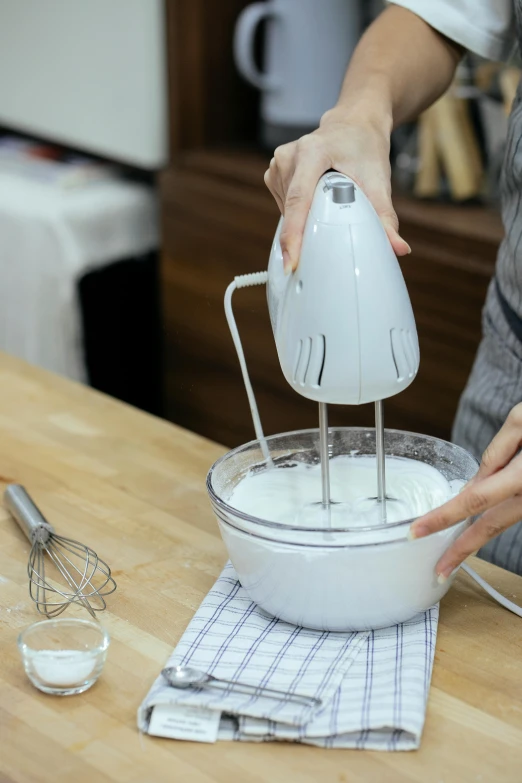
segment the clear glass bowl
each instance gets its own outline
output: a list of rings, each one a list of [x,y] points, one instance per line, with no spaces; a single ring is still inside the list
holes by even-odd
[[[442,585],[437,582],[435,567],[439,558],[471,520],[464,520],[450,529],[419,540],[409,541],[407,535],[412,518],[387,524],[384,538],[382,525],[326,528],[284,524],[245,514],[228,503],[234,488],[249,472],[269,470],[274,465],[279,469],[290,470],[300,464],[317,464],[320,460],[318,429],[290,432],[268,437],[266,441],[272,464],[265,459],[259,441],[253,441],[230,451],[215,463],[207,476],[207,490],[226,546],[241,583],[251,598],[270,614],[298,625],[335,631],[359,630],[382,627],[404,621],[435,604],[449,588],[452,578]],[[417,460],[435,468],[448,480],[468,481],[476,472],[478,463],[467,451],[453,444],[433,437],[395,430],[385,430],[385,455]],[[375,455],[375,430],[367,428],[330,428],[330,456],[351,455]]]
[[[18,645],[25,671],[34,686],[43,692],[55,695],[71,695],[84,692],[95,683],[103,669],[110,641],[108,633],[97,623],[89,620],[60,618],[36,622],[22,631],[18,638]]]

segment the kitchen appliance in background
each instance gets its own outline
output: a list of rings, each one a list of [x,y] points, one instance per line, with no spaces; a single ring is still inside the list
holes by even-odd
[[[323,113],[334,105],[338,97],[347,64],[361,33],[362,15],[359,0],[269,0],[248,5],[239,16],[234,33],[234,56],[237,68],[243,77],[261,91],[261,143],[270,149],[299,137],[317,127]],[[263,50],[263,71],[256,65],[255,52],[256,31],[262,20],[265,24]]]

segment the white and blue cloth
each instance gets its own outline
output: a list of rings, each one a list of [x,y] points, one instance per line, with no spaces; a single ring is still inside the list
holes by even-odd
[[[187,665],[221,678],[317,698],[322,702],[319,708],[298,705],[283,698],[276,700],[262,696],[245,696],[230,688],[222,690],[204,689],[177,690],[167,685],[160,674],[138,711],[138,727],[146,733],[155,705],[183,705],[219,711],[221,715],[218,740],[258,741],[284,740],[326,747],[383,750],[414,750],[419,746],[423,728],[434,656],[438,617],[438,605],[407,622],[378,631],[346,633],[321,632],[291,625],[268,615],[249,599],[239,582],[232,565],[228,564],[198,610],[168,661],[168,666]]]

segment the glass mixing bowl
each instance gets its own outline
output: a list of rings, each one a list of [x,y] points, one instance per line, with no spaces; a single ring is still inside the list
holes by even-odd
[[[265,460],[259,441],[253,441],[228,452],[213,465],[207,476],[207,490],[225,544],[240,581],[250,598],[269,614],[294,624],[322,630],[343,631],[374,629],[405,621],[438,602],[451,586],[454,575],[443,584],[438,583],[434,567],[443,553],[471,521],[466,519],[449,529],[412,542],[406,537],[413,519],[378,525],[330,528],[278,523],[241,512],[228,503],[235,486],[249,473],[274,469],[291,470],[302,463],[313,465],[320,462],[318,429],[278,434],[265,439],[272,462]],[[385,455],[416,460],[436,468],[448,481],[468,481],[477,471],[478,463],[469,453],[454,444],[429,436],[394,430],[385,430]],[[330,457],[375,455],[375,430],[367,428],[330,428]]]

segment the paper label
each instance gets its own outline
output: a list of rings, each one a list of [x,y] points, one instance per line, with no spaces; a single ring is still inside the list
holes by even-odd
[[[210,710],[202,708],[177,705],[160,704],[154,707],[152,713],[148,729],[148,734],[161,737],[210,743],[216,743],[221,714],[219,711]]]

